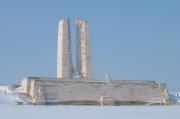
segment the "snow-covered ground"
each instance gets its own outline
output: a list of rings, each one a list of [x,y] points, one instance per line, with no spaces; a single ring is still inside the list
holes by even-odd
[[[56,106],[44,106],[26,105],[22,105],[18,106],[14,104],[16,103],[14,102],[21,101],[21,96],[18,95],[21,94],[21,89],[19,89],[15,92],[13,93],[9,87],[5,86],[0,86],[0,119],[172,119],[179,119],[180,115],[180,106],[176,105],[170,106],[102,106],[64,106],[60,105]],[[179,96],[179,94],[175,93],[171,93],[171,97],[178,102]]]
[[[12,92],[10,91],[8,86],[0,86],[0,104],[12,104],[16,99],[16,97],[14,96],[12,96]]]
[[[22,103],[26,104],[26,100],[22,100],[24,99],[22,90],[20,88],[16,88],[16,89],[12,91],[10,87],[6,86],[0,86],[0,104],[16,104],[18,102],[24,102]]]
[[[0,105],[0,118],[3,119],[179,119],[180,115],[180,106],[115,106],[102,107],[98,106],[39,106],[23,105],[19,106],[7,105]]]
[[[174,103],[175,104],[177,105],[178,103],[180,106],[180,92],[172,92],[169,94],[171,99]]]

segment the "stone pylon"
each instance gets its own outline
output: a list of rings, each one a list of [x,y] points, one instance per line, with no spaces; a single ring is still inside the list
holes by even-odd
[[[89,25],[87,21],[82,20],[78,18],[77,18],[76,22],[77,32],[77,41],[76,46],[77,44],[76,49],[77,47],[76,56],[76,72],[77,74],[75,75],[80,75],[79,76],[84,79],[88,79],[88,80],[92,78],[91,65],[91,60],[90,43],[90,38]]]
[[[57,78],[64,79],[72,79],[73,77],[73,67],[72,63],[71,46],[71,37],[70,26],[70,22],[69,18],[67,19],[63,19],[59,22],[58,31],[58,39],[57,56]]]

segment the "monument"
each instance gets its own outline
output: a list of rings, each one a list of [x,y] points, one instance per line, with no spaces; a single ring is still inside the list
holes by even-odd
[[[72,63],[71,44],[71,40],[70,23],[69,19],[64,19],[59,22],[58,31],[58,36],[57,59],[57,78],[41,77],[29,77],[22,79],[21,86],[26,96],[30,99],[30,103],[37,104],[51,104],[74,105],[146,105],[156,105],[154,104],[166,105],[170,104],[169,98],[168,91],[166,84],[159,84],[154,81],[138,80],[113,80],[109,78],[109,75],[106,76],[106,80],[97,80],[93,79],[91,69],[92,69],[91,62],[90,38],[89,27],[89,23],[86,21],[78,18],[76,22],[77,31],[76,60],[76,68],[75,72]]]

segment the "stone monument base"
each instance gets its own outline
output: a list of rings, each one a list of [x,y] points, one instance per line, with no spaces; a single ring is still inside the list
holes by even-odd
[[[27,77],[22,80],[21,86],[23,89],[25,94],[29,96],[34,104],[45,104],[54,105],[58,104],[67,105],[146,105],[144,104],[151,105],[167,105],[171,102],[169,102],[169,97],[167,88],[166,84],[159,84],[154,81],[128,80],[111,80],[107,81],[95,80],[71,79],[59,79],[55,78],[35,77]]]

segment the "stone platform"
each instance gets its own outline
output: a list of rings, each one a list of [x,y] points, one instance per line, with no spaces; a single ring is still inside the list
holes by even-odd
[[[26,94],[31,98],[33,103],[36,104],[51,104],[74,105],[145,105],[143,104],[153,105],[157,104],[164,105],[168,105],[169,103],[169,99],[168,92],[166,84],[159,84],[154,81],[129,80],[111,80],[107,82],[108,81],[93,80],[71,79],[65,79],[67,80],[54,78],[36,77],[29,77],[23,79],[21,85],[23,89],[25,94]]]

